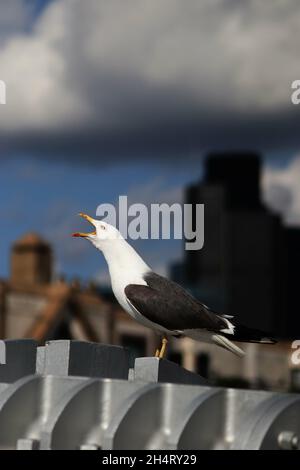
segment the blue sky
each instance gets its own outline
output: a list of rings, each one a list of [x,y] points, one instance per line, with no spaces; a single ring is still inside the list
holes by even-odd
[[[154,197],[159,199],[161,194],[163,203],[169,197],[175,200],[181,196],[181,188],[195,179],[196,175],[192,167],[185,168],[181,165],[172,169],[148,161],[140,163],[127,161],[123,164],[108,166],[94,165],[90,166],[65,164],[61,162],[38,159],[29,157],[23,158],[15,158],[1,163],[0,182],[0,212],[2,233],[1,240],[0,277],[7,277],[9,268],[9,251],[12,241],[29,231],[37,231],[54,245],[57,263],[56,270],[64,273],[69,277],[77,276],[88,279],[105,271],[105,266],[101,256],[97,257],[92,246],[85,240],[72,239],[70,233],[87,227],[76,214],[82,210],[94,216],[98,205],[105,202],[115,203],[120,195],[129,195],[131,202],[149,202],[149,194],[153,189],[156,193]],[[142,250],[149,262],[154,264],[157,269],[162,269],[171,259],[181,258],[181,242],[152,241],[154,242],[137,242],[136,246]],[[197,171],[199,177],[201,172],[200,162]]]
[[[38,231],[55,246],[56,271],[72,276],[105,278],[105,264],[86,241],[70,239],[70,232],[84,227],[76,214],[80,211],[93,213],[101,202],[115,202],[119,195],[129,194],[132,202],[172,201],[181,199],[183,186],[201,177],[201,157],[209,150],[236,148],[258,150],[268,159],[264,175],[264,195],[272,207],[281,211],[288,222],[300,224],[299,107],[291,105],[291,82],[300,77],[298,42],[300,14],[297,0],[288,0],[278,7],[270,0],[264,2],[192,1],[183,4],[182,0],[163,1],[81,0],[0,0],[0,78],[7,84],[7,104],[0,107],[0,213],[1,219],[0,276],[7,276],[9,268],[9,249],[12,242],[27,231]],[[155,269],[165,270],[170,261],[182,257],[181,242],[153,242],[135,244]]]
[[[1,254],[0,261],[0,277],[7,277],[9,273],[9,252],[12,242],[27,232],[35,231],[40,234],[53,245],[55,256],[55,270],[57,274],[65,274],[68,278],[79,277],[84,280],[93,279],[107,283],[107,269],[102,257],[87,240],[71,238],[71,232],[86,229],[86,223],[76,215],[81,211],[94,215],[99,204],[106,202],[115,204],[119,195],[128,195],[129,203],[138,202],[177,202],[182,200],[182,191],[185,186],[200,179],[202,172],[201,158],[187,164],[174,162],[166,165],[150,159],[139,162],[127,159],[117,164],[72,164],[61,161],[24,156],[1,161],[0,182]],[[171,262],[181,259],[183,254],[182,242],[177,240],[140,241],[131,242],[153,268],[163,273],[167,273],[167,268]],[[274,160],[270,154],[264,170],[278,189],[278,180],[282,188],[286,188],[286,178],[277,180],[287,172],[296,173],[291,164],[293,160],[284,155],[281,160],[276,154]],[[295,189],[297,185],[297,178],[295,174]]]
[[[33,6],[33,8],[36,14],[40,14],[47,5],[53,1],[54,0],[25,0],[25,4],[26,2],[29,6]]]

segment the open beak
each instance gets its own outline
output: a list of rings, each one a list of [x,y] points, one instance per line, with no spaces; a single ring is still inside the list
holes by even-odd
[[[89,233],[77,232],[72,234],[73,237],[86,237],[96,235],[96,231],[94,231]],[[95,225],[94,221],[91,217],[86,214],[82,213],[79,213],[79,216],[83,217],[85,219],[89,222],[95,227]]]

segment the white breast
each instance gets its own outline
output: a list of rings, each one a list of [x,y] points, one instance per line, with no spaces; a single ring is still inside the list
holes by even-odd
[[[108,264],[110,274],[112,289],[115,296],[122,308],[138,322],[154,330],[165,331],[164,329],[144,318],[127,299],[125,292],[126,286],[130,284],[143,285],[148,286],[144,278],[145,274],[151,271],[150,268],[128,243],[124,240],[120,240],[110,249],[102,250]]]
[[[117,274],[111,276],[112,288],[114,294],[119,303],[126,312],[139,323],[146,327],[153,329],[159,332],[172,333],[160,326],[150,321],[141,314],[131,303],[127,298],[125,293],[125,289],[128,284],[147,285],[147,284],[141,276],[128,275],[125,277]]]
[[[130,272],[126,273],[121,273],[120,271],[116,272],[111,272],[110,268],[111,281],[113,293],[120,304],[124,309],[126,311],[130,314],[132,314],[132,310],[128,303],[125,293],[125,289],[127,285],[131,284],[144,285],[148,285],[141,276],[137,276]]]

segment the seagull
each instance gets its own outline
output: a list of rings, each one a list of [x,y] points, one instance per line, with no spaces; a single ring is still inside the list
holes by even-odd
[[[273,344],[277,342],[262,331],[244,326],[235,321],[233,316],[217,313],[195,298],[178,284],[154,272],[114,226],[103,221],[94,219],[88,215],[81,213],[79,215],[93,225],[94,229],[91,233],[74,232],[73,237],[83,237],[90,241],[96,248],[102,252],[108,265],[113,293],[121,306],[130,316],[143,325],[153,330],[162,336],[161,348],[156,350],[155,357],[161,358],[165,356],[168,341],[168,337],[189,337],[195,340],[214,344],[227,350],[241,357],[246,353],[232,341],[269,344]]]

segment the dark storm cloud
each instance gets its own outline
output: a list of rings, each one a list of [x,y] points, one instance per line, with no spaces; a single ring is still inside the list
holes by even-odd
[[[251,116],[225,120],[226,116],[204,121],[202,116],[191,119],[185,118],[169,121],[162,121],[154,117],[146,122],[144,126],[139,122],[131,129],[122,129],[103,132],[101,128],[67,130],[52,132],[40,131],[37,135],[34,131],[9,135],[5,134],[0,135],[0,157],[19,155],[34,155],[38,157],[48,157],[88,163],[98,162],[109,163],[112,157],[117,160],[129,157],[133,159],[145,158],[149,157],[158,159],[179,157],[190,158],[198,157],[202,153],[214,149],[230,149],[245,150],[258,149],[266,152],[275,150],[279,153],[283,150],[292,152],[299,149],[300,143],[300,138],[298,130],[298,116],[291,114],[284,117],[280,115],[276,119],[272,116],[259,117]]]
[[[0,48],[1,78],[6,81],[8,90],[7,105],[0,108],[0,155],[31,154],[70,158],[80,161],[107,161],[128,156],[139,158],[147,156],[156,157],[192,156],[212,148],[257,148],[261,150],[292,150],[298,147],[300,139],[298,128],[300,109],[290,103],[291,82],[300,77],[297,44],[300,16],[297,0],[289,0],[284,3],[276,0],[240,2],[224,0],[196,1],[168,0],[162,1],[113,0],[109,2],[94,0],[58,0],[49,6],[30,34],[12,37]]]

